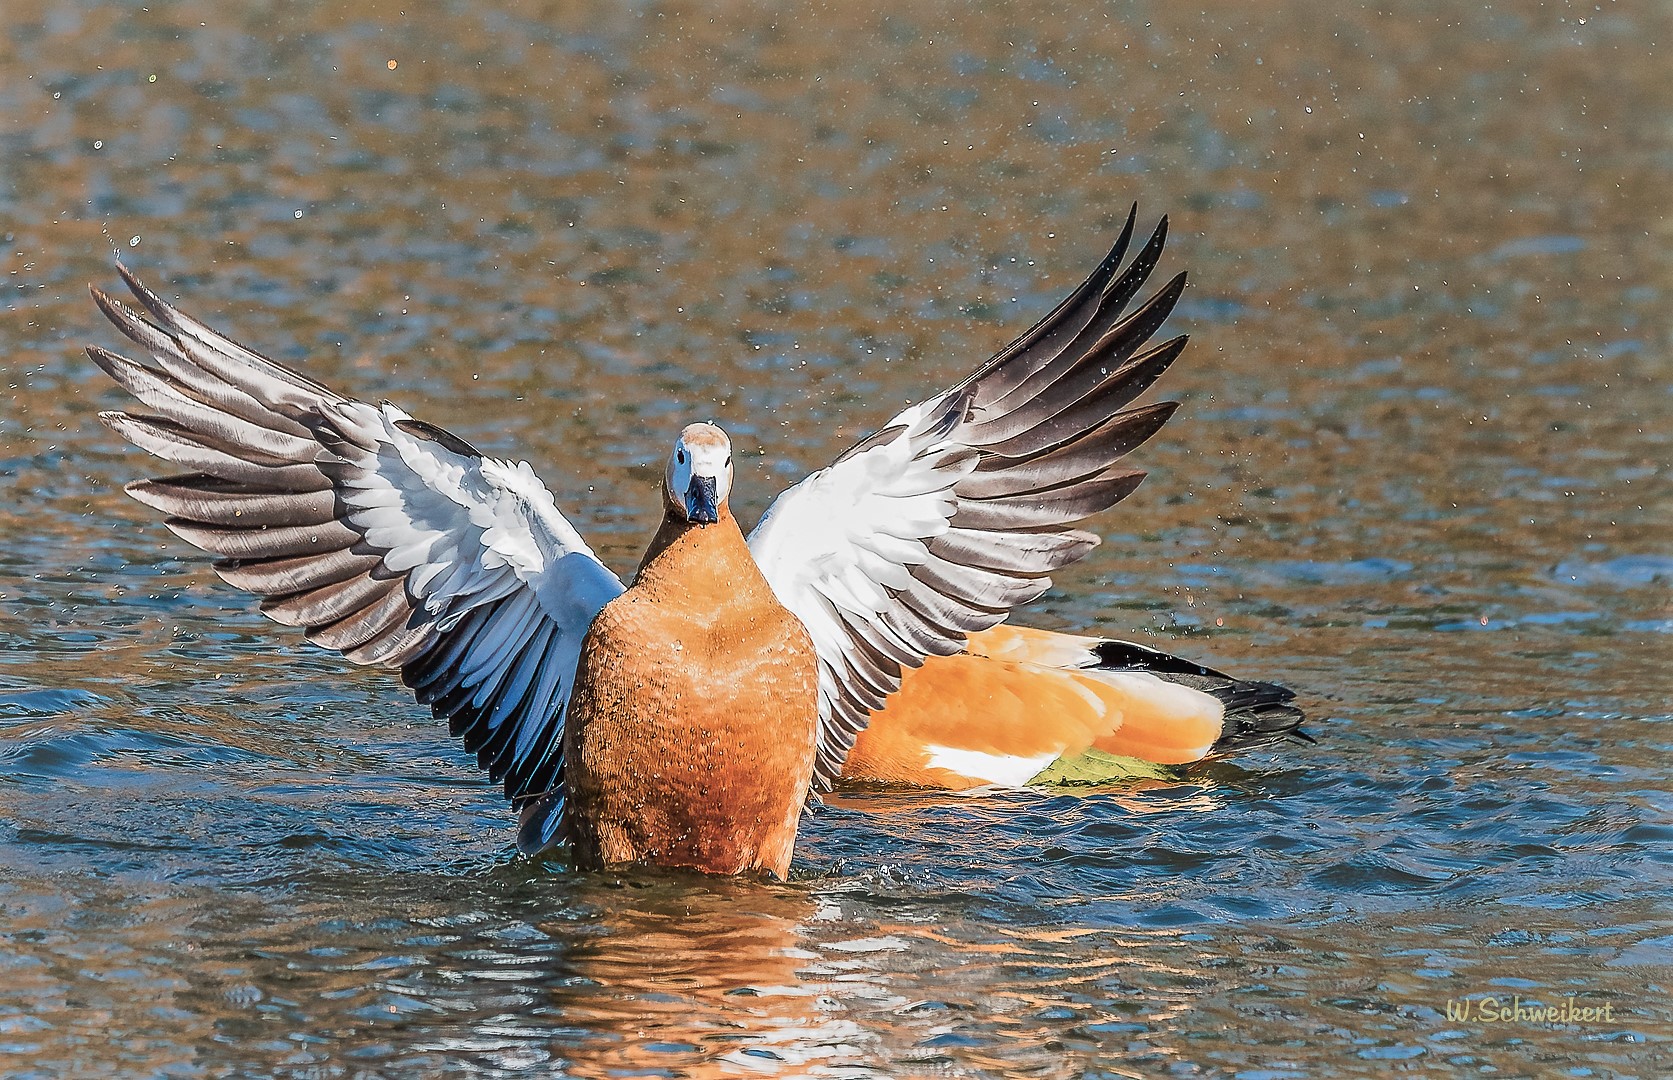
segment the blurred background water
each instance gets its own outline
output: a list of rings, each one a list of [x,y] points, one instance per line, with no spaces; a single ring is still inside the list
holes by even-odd
[[[10,1076],[1026,1076],[1669,1075],[1673,928],[1668,727],[1672,694],[1673,11],[1657,3],[747,4],[5,2],[0,30],[0,1073]],[[808,818],[789,885],[569,874],[517,862],[500,796],[393,679],[347,668],[265,621],[119,487],[154,468],[93,419],[123,401],[80,351],[114,339],[85,296],[120,257],[208,322],[350,393],[396,402],[494,452],[528,457],[607,562],[630,571],[659,511],[654,484],[669,437],[689,418],[719,419],[739,445],[741,517],[923,393],[949,384],[1041,315],[1094,265],[1133,201],[1173,222],[1164,271],[1194,275],[1171,326],[1194,341],[1159,391],[1185,408],[1138,457],[1151,479],[1096,527],[1107,540],[1020,621],[1129,636],[1301,690],[1321,743],[1222,761],[1146,787],[968,797],[854,793]],[[1483,996],[1613,1007],[1610,1023],[1548,1025],[1449,1019],[1447,999]]]

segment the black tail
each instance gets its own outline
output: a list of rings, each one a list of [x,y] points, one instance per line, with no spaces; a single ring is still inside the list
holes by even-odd
[[[1167,680],[1212,694],[1225,705],[1225,726],[1211,753],[1222,753],[1253,748],[1280,741],[1316,742],[1301,726],[1306,718],[1300,708],[1290,704],[1296,696],[1292,690],[1275,683],[1239,680],[1219,671],[1133,643],[1105,640],[1096,646],[1100,669],[1149,672]]]

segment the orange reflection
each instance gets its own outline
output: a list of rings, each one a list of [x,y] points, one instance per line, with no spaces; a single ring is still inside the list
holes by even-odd
[[[692,1077],[726,1077],[853,1060],[855,1024],[840,1018],[817,984],[805,983],[801,970],[815,957],[804,945],[805,926],[818,912],[817,898],[797,888],[744,881],[672,878],[659,874],[652,880],[623,880],[588,894],[605,912],[566,954],[567,977],[551,989],[552,1003],[565,1024],[589,1029],[589,1039],[566,1047],[564,1065],[578,1077],[610,1077],[677,1074]],[[573,935],[573,926],[547,927],[555,936]]]

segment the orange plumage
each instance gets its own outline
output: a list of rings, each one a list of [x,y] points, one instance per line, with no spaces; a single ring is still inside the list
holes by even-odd
[[[1174,765],[1202,759],[1223,732],[1224,706],[1211,695],[1140,672],[1106,671],[1085,666],[1094,660],[1091,639],[1003,625],[972,636],[965,654],[928,658],[922,667],[906,672],[901,687],[859,737],[842,773],[850,781],[962,789],[993,783],[1022,784],[1056,760],[1090,750]]]
[[[665,515],[631,586],[599,612],[582,643],[564,738],[575,859],[585,867],[647,862],[723,874],[765,870],[785,878],[813,769],[818,723],[816,651],[804,626],[781,604],[760,570],[727,504],[732,477],[731,443],[719,428],[703,423],[686,426],[669,460],[663,487]]]
[[[817,722],[816,665],[813,645],[802,625],[777,601],[756,566],[734,519],[722,503],[719,522],[697,526],[670,516],[649,549],[633,585],[598,614],[584,641],[565,736],[576,858],[585,867],[649,862],[729,875],[761,869],[786,877],[801,811],[811,780]]]
[[[246,349],[175,309],[119,266],[143,312],[93,290],[101,310],[153,360],[139,363],[95,346],[88,356],[156,415],[102,414],[114,430],[184,473],[129,486],[135,498],[170,515],[169,528],[213,554],[226,580],[264,595],[263,611],[356,662],[396,669],[520,809],[519,849],[536,855],[568,840],[583,866],[644,862],[722,873],[787,872],[803,801],[843,779],[951,788],[1027,783],[1059,760],[1096,751],[1174,764],[1302,733],[1289,689],[1240,679],[1140,645],[1000,626],[965,638],[1043,593],[1054,575],[1098,542],[1072,524],[1115,505],[1144,475],[1120,461],[1173,415],[1170,401],[1129,408],[1184,349],[1185,338],[1150,344],[1186,285],[1182,273],[1128,311],[1163,252],[1165,218],[1123,269],[1137,209],[1098,268],[1045,318],[955,386],[903,409],[886,425],[777,497],[746,543],[726,504],[734,477],[730,440],[712,423],[687,425],[669,457],[663,487],[666,516],[630,589],[595,556],[527,464],[487,456],[456,435],[393,407],[356,401]]]

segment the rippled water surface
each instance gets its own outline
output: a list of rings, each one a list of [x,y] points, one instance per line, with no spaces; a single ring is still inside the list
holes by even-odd
[[[1673,686],[1673,212],[1673,15],[1655,3],[872,5],[75,3],[5,0],[0,18],[0,1073],[10,1076],[1024,1076],[1667,1075],[1673,1071],[1673,883],[1668,728]],[[1221,761],[1145,787],[967,796],[850,793],[808,819],[789,885],[574,874],[517,860],[499,795],[392,679],[346,667],[267,623],[119,488],[151,467],[93,419],[122,400],[79,350],[112,340],[83,286],[114,283],[114,253],[234,335],[351,392],[394,401],[492,451],[528,457],[608,562],[630,570],[659,510],[653,484],[667,439],[687,418],[714,417],[735,433],[744,516],[908,401],[951,382],[1043,313],[1095,263],[1132,202],[1174,224],[1164,271],[1194,275],[1171,325],[1194,340],[1161,389],[1185,408],[1139,456],[1151,479],[1097,526],[1107,541],[1024,617],[1037,626],[1115,631],[1299,689],[1320,743]],[[1609,1006],[1609,1020],[1558,1025],[1448,1017],[1449,998]]]

